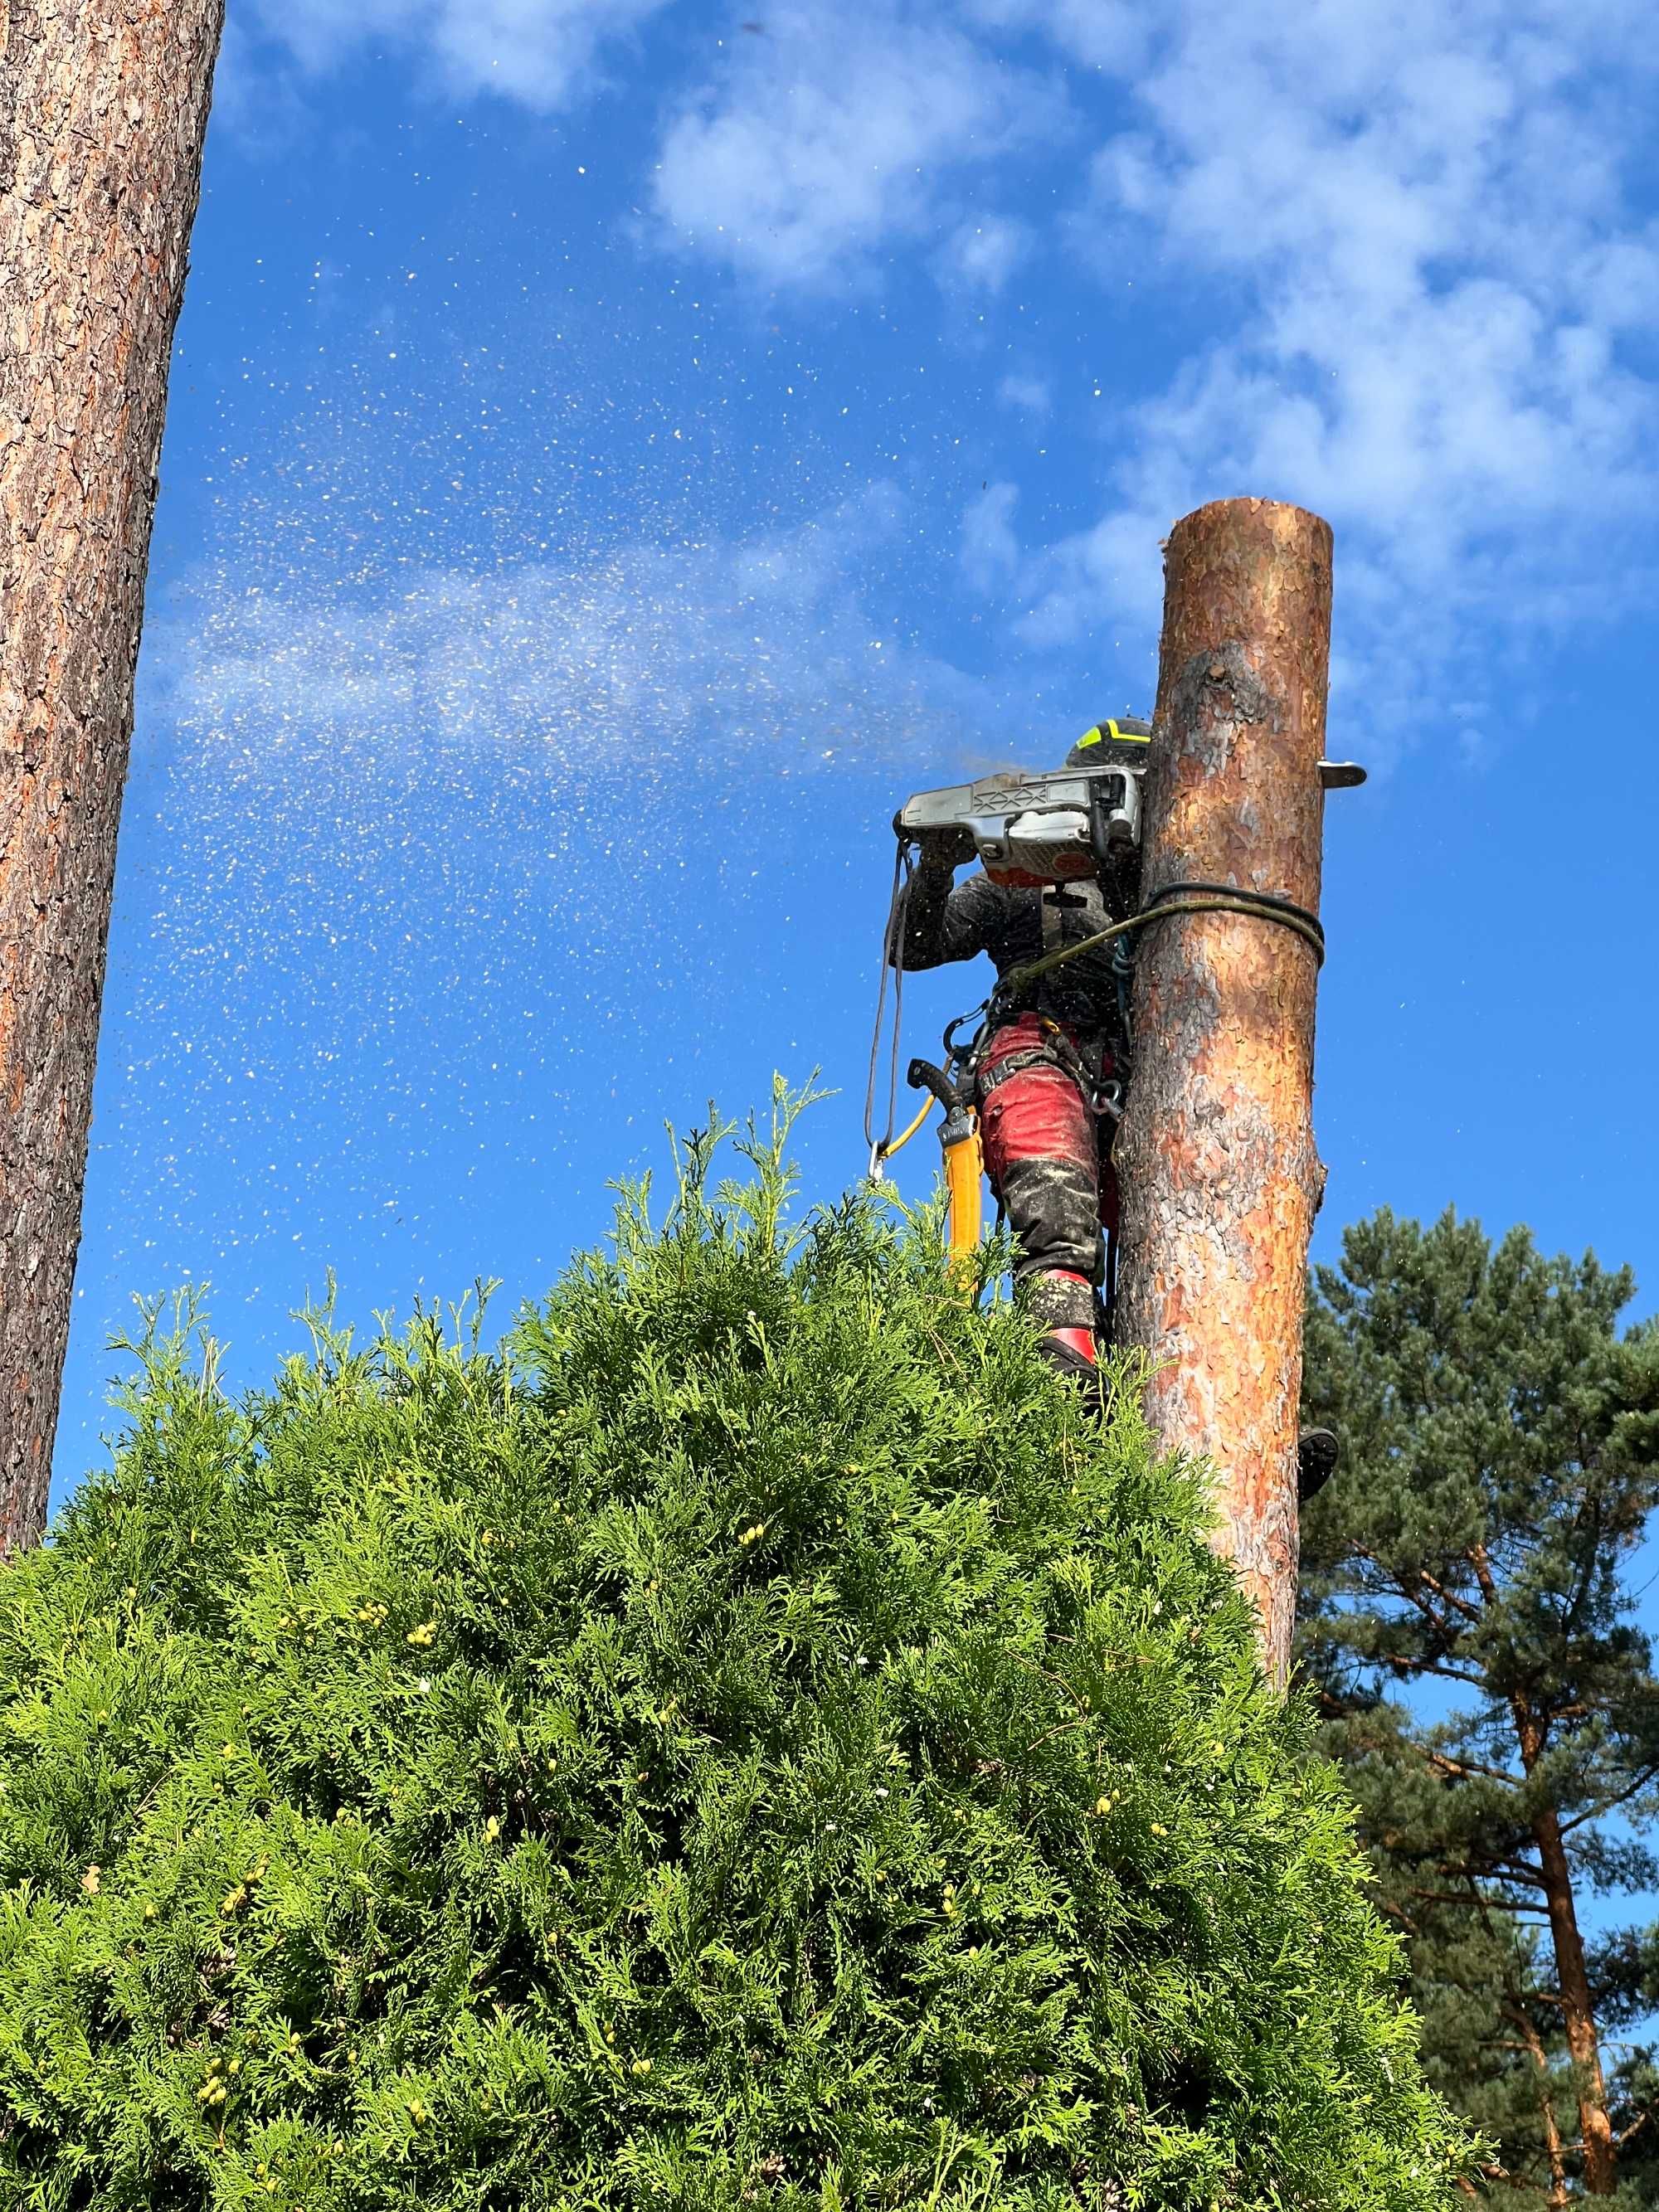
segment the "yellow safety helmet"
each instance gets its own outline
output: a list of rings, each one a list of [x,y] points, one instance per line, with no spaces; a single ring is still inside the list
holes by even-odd
[[[1113,720],[1105,720],[1088,731],[1072,748],[1066,763],[1066,768],[1103,765],[1109,761],[1139,762],[1145,758],[1144,750],[1150,741],[1152,726],[1144,720],[1127,715]]]

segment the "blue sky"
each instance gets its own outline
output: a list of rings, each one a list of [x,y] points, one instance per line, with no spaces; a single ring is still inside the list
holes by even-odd
[[[60,1492],[100,1457],[111,1335],[135,1293],[205,1280],[234,1377],[266,1373],[331,1266],[353,1317],[501,1276],[504,1306],[538,1291],[608,1220],[607,1180],[665,1160],[662,1124],[760,1102],[775,1066],[840,1086],[803,1132],[809,1194],[829,1196],[861,1170],[860,1094],[896,799],[991,762],[1052,760],[1086,723],[1152,698],[1164,532],[1200,500],[1243,491],[1303,501],[1330,519],[1338,549],[1331,750],[1370,763],[1372,784],[1331,805],[1316,1115],[1332,1181],[1319,1245],[1375,1205],[1532,1222],[1545,1244],[1634,1262],[1648,1310],[1659,1287],[1659,1200],[1652,1148],[1655,726],[1650,659],[1659,485],[1659,247],[1647,11],[1596,0],[1352,0],[1291,14],[1261,0],[1021,0],[709,7],[683,0],[232,0],[163,463],[58,1468]],[[913,988],[913,1049],[981,992],[965,973]]]

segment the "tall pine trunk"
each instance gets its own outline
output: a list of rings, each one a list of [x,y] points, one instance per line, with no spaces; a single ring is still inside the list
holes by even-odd
[[[1584,2189],[1589,2195],[1612,2195],[1616,2185],[1616,2148],[1608,2111],[1597,2026],[1581,1931],[1577,1923],[1571,1869],[1556,1807],[1546,1804],[1532,1823],[1551,1934],[1565,2040],[1574,2068],[1580,2124]],[[1545,1730],[1527,1696],[1514,1692],[1509,1698],[1524,1773],[1530,1778],[1546,1748]],[[1496,1601],[1496,1584],[1485,1545],[1476,1544],[1468,1553],[1486,1604]]]
[[[44,1528],[80,1220],[111,896],[172,340],[181,296],[224,0],[7,0],[0,15],[0,1553],[37,1540]]]
[[[1582,1936],[1577,1924],[1571,1870],[1557,1810],[1547,1804],[1533,1823],[1554,1956],[1565,2039],[1576,2073],[1585,2191],[1593,2196],[1612,2195],[1616,2185],[1616,2154]],[[1509,1698],[1524,1773],[1531,1776],[1546,1747],[1545,1730],[1526,1695],[1515,1692]],[[1485,1545],[1476,1543],[1467,1553],[1486,1605],[1497,1602],[1497,1583]]]
[[[1310,1124],[1317,960],[1309,944],[1269,919],[1210,911],[1146,929],[1136,951],[1134,1074],[1115,1151],[1124,1201],[1116,1334],[1152,1357],[1146,1414],[1162,1448],[1209,1457],[1215,1469],[1218,1545],[1234,1562],[1261,1618],[1265,1661],[1281,1683],[1289,1674],[1297,1557],[1296,1455],[1309,1236],[1323,1180]],[[1158,700],[1147,781],[1144,900],[1188,885],[1264,892],[1316,910],[1320,893],[1323,796],[1321,780],[1331,603],[1331,531],[1320,518],[1279,502],[1243,498],[1212,502],[1180,520],[1170,532]]]
[[[1575,2071],[1582,2137],[1584,2185],[1589,2195],[1611,2195],[1615,2186],[1615,2146],[1607,2101],[1597,2027],[1581,1932],[1577,1923],[1571,1872],[1557,1814],[1550,1808],[1540,1814],[1533,1830],[1543,1875],[1565,2039]],[[1526,1760],[1528,1772],[1538,1752]]]

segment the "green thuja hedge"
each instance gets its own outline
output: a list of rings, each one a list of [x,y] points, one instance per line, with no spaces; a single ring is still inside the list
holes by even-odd
[[[1413,2208],[1443,2204],[1464,2146],[1419,2078],[1395,1950],[1364,1901],[1341,1787],[1310,1752],[1308,1716],[1261,1686],[1244,1607],[1203,1544],[1192,1480],[1154,1461],[1128,1399],[1092,1427],[1006,1306],[976,1312],[947,1285],[931,1224],[894,1222],[861,1196],[789,1234],[777,1147],[754,1142],[752,1184],[709,1194],[701,1139],[665,1227],[626,1199],[612,1257],[584,1261],[494,1354],[427,1317],[359,1351],[325,1323],[268,1392],[234,1401],[178,1338],[150,1333],[115,1465],[64,1510],[45,1549],[0,1575],[0,2206],[222,2208],[929,2207]]]

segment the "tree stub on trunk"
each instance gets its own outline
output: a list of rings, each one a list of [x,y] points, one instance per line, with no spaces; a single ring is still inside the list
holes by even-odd
[[[1156,1361],[1146,1410],[1162,1447],[1212,1461],[1221,1518],[1215,1540],[1234,1561],[1261,1616],[1266,1664],[1279,1681],[1288,1675],[1297,1560],[1296,1457],[1308,1243],[1323,1182],[1310,1123],[1317,955],[1302,938],[1270,921],[1222,913],[1162,921],[1140,933],[1133,1005],[1135,1068],[1117,1150],[1123,1196],[1118,1334]],[[1316,915],[1320,892],[1323,799],[1318,766],[1323,750],[1331,595],[1331,532],[1321,519],[1290,505],[1243,499],[1211,503],[1177,522],[1168,542],[1159,684],[1147,781],[1143,897],[1188,882],[1280,895]]]

